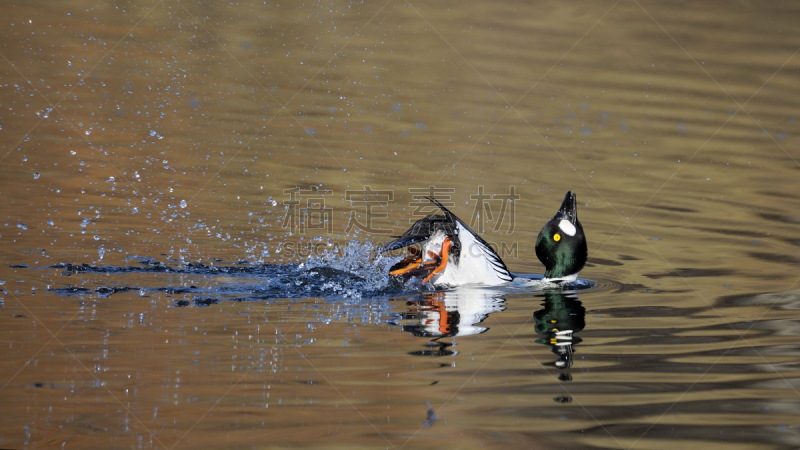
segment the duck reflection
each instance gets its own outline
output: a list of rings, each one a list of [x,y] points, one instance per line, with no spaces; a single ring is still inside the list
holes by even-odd
[[[438,341],[442,338],[475,335],[486,332],[489,328],[480,325],[489,315],[506,309],[505,303],[504,292],[489,288],[462,288],[456,290],[427,292],[421,294],[408,300],[406,305],[410,308],[402,317],[404,322],[411,322],[403,325],[403,330],[410,332],[416,336],[434,338],[431,342],[431,349],[410,354],[426,356],[437,356],[454,355],[458,352],[451,349],[452,344]]]
[[[453,342],[439,341],[443,338],[476,335],[486,332],[489,328],[482,325],[489,314],[506,310],[505,296],[510,292],[491,288],[468,288],[462,287],[454,290],[426,292],[407,299],[408,310],[402,314],[403,330],[420,337],[432,338],[425,350],[410,352],[410,354],[420,356],[453,356],[459,353],[452,348]],[[557,359],[543,364],[561,369],[560,380],[565,381],[573,380],[568,370],[572,367],[575,348],[582,340],[575,335],[585,328],[585,310],[575,290],[553,290],[538,293],[535,297],[543,300],[541,309],[533,313],[535,332],[543,336],[535,343],[550,346]]]
[[[543,309],[534,312],[535,331],[545,337],[538,339],[537,343],[551,346],[551,350],[558,357],[555,361],[543,364],[556,367],[563,371],[559,376],[560,381],[571,381],[572,377],[569,371],[573,364],[573,356],[575,352],[575,348],[582,340],[574,334],[585,328],[585,310],[578,298],[576,291],[549,291],[542,294],[544,298]]]

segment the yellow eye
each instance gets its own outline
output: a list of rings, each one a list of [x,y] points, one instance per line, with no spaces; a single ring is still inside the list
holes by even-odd
[[[556,233],[553,237],[554,241],[558,242],[559,240],[560,242],[561,238],[560,234]]]

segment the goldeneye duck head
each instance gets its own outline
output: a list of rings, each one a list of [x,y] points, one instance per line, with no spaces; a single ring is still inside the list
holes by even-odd
[[[574,280],[579,272],[584,266],[588,258],[588,253],[586,239],[581,225],[577,216],[577,210],[576,195],[568,190],[559,211],[547,222],[538,235],[535,248],[537,257],[545,266],[546,270],[544,274],[545,279],[556,280],[563,279]]]

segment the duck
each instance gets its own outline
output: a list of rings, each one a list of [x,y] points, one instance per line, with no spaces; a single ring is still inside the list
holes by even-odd
[[[433,197],[425,197],[439,208],[442,214],[429,215],[416,221],[406,232],[380,247],[378,252],[383,253],[406,248],[410,255],[392,266],[389,272],[391,277],[406,282],[410,279],[420,279],[422,284],[438,288],[450,288],[467,285],[499,286],[512,282],[517,276],[512,273],[494,249],[465,223]],[[568,190],[558,211],[543,227],[537,237],[534,252],[546,268],[541,282],[557,284],[574,282],[588,259],[588,250],[586,238],[577,214],[576,194]]]

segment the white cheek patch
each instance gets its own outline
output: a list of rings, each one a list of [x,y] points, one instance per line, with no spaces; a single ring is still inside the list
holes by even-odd
[[[576,233],[576,228],[570,221],[562,219],[559,223],[559,227],[561,230],[563,232],[569,236],[574,236]]]

